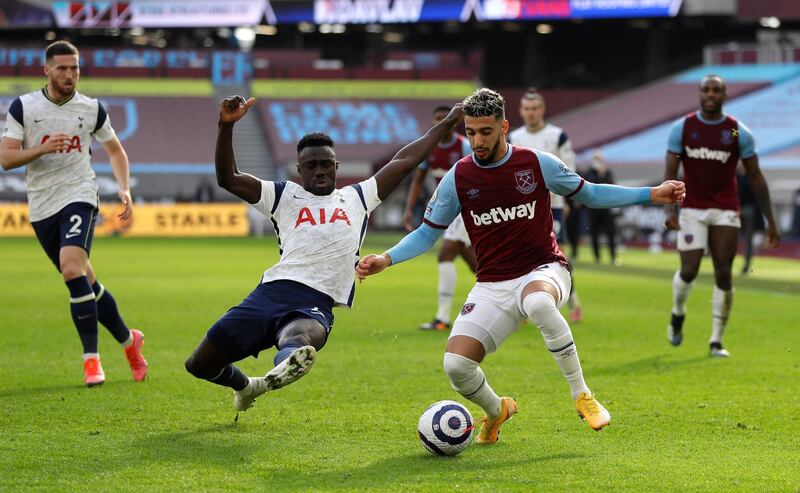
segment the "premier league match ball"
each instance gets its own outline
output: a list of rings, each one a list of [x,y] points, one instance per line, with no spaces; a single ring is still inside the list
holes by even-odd
[[[418,434],[420,441],[426,450],[432,454],[440,456],[454,456],[466,449],[472,441],[472,434],[474,427],[474,421],[467,408],[455,401],[443,400],[430,405],[422,414],[418,422]]]

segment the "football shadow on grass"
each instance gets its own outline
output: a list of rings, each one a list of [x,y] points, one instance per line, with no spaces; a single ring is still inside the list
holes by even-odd
[[[627,375],[634,374],[639,375],[650,372],[655,373],[662,373],[678,369],[705,366],[703,363],[707,363],[712,359],[707,356],[699,356],[691,358],[673,360],[671,356],[662,354],[626,362],[621,364],[601,367],[597,368],[594,367],[587,371],[592,377],[604,375]]]

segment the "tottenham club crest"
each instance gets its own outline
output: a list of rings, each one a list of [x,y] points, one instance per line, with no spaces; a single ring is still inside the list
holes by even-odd
[[[537,184],[534,180],[533,171],[531,170],[523,170],[515,173],[516,189],[520,192],[524,194],[529,194],[536,190]]]
[[[472,312],[475,307],[475,303],[466,303],[463,307],[461,311],[461,315],[466,315]]]

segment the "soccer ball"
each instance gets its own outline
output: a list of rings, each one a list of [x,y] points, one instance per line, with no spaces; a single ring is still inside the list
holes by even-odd
[[[467,408],[455,401],[443,400],[430,405],[422,414],[418,422],[418,434],[420,441],[427,451],[434,455],[445,456],[453,456],[461,452],[469,446],[472,441],[472,434],[475,422]]]

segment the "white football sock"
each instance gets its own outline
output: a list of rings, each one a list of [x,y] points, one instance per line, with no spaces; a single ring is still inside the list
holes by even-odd
[[[455,264],[451,261],[438,263],[439,280],[438,287],[438,306],[436,319],[449,324],[450,320],[451,307],[457,280],[457,274]]]
[[[501,413],[501,399],[489,385],[482,370],[477,362],[458,354],[445,352],[443,364],[445,372],[450,380],[452,387],[464,397],[482,408],[490,419],[497,418]]]
[[[721,343],[728,319],[732,307],[733,295],[733,290],[726,291],[722,290],[715,285],[712,292],[712,312],[713,316],[711,337],[709,343]]]
[[[672,313],[676,315],[685,315],[686,311],[686,302],[694,284],[694,281],[690,283],[686,283],[680,276],[680,271],[677,271],[673,277],[672,287],[673,285],[673,304]]]
[[[99,359],[99,353],[84,353],[83,356],[83,361],[87,361],[86,360],[91,358],[95,358]]]
[[[584,380],[576,347],[568,324],[556,307],[555,301],[551,295],[545,292],[535,292],[527,296],[523,301],[523,309],[530,320],[534,322],[541,331],[545,344],[560,367],[564,376],[569,384],[573,399],[577,398],[580,393],[585,392],[591,393]]]

